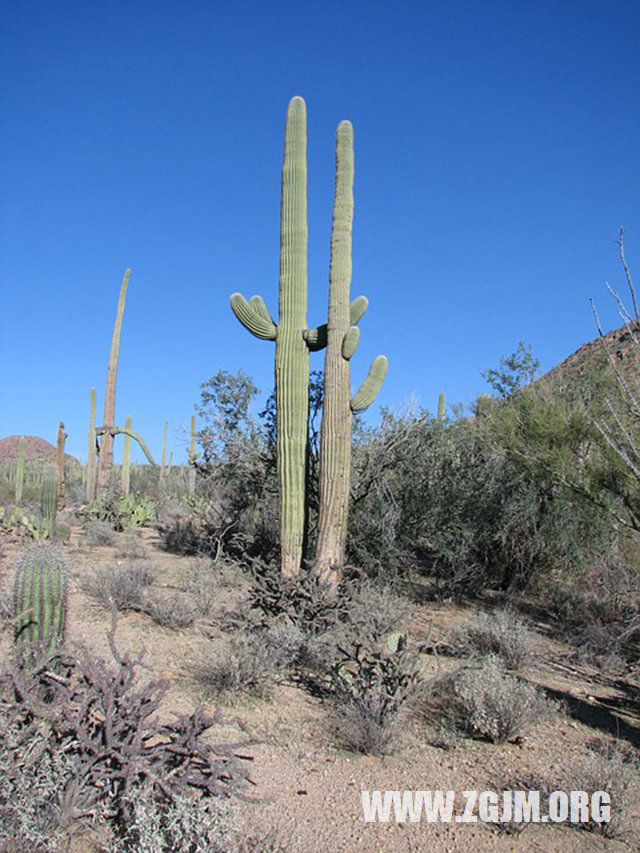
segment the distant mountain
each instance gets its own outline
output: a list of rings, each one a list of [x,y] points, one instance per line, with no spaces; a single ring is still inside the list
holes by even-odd
[[[25,440],[25,459],[28,463],[30,461],[47,462],[45,461],[55,462],[56,448],[51,443],[37,436],[24,436]],[[18,448],[21,436],[15,435],[0,439],[0,465],[16,459],[18,452]],[[65,460],[71,463],[80,464],[76,458],[68,454],[65,454]]]

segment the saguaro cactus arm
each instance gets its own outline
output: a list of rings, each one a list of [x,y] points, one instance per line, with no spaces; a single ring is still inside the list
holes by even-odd
[[[327,344],[327,323],[308,329],[303,332],[303,336],[310,351],[318,351],[324,349]],[[352,326],[357,325],[364,314],[368,306],[368,300],[366,296],[362,295],[355,298],[350,304],[349,310],[350,316],[349,321]]]
[[[129,427],[115,426],[110,427],[106,426],[103,426],[95,429],[95,435],[109,435],[113,437],[118,434],[128,435],[137,442],[149,462],[153,467],[157,467],[157,464],[154,460],[146,444],[139,434]]]
[[[371,405],[378,393],[385,378],[388,367],[388,360],[385,356],[381,355],[375,358],[363,383],[358,391],[353,397],[351,401],[351,412],[356,413],[363,411]]]
[[[236,317],[251,334],[263,340],[276,340],[277,328],[270,316],[265,304],[261,297],[255,295],[249,302],[241,293],[233,293],[230,298],[230,305]]]

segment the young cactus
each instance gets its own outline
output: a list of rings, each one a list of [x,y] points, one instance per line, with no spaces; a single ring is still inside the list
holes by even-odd
[[[53,465],[48,465],[45,469],[43,475],[41,491],[41,514],[44,528],[49,539],[53,538],[55,531],[55,526],[57,511],[58,475],[57,467]]]
[[[324,394],[320,452],[320,496],[316,571],[322,579],[336,583],[345,560],[351,471],[352,415],[367,408],[375,399],[387,371],[387,358],[379,355],[374,361],[364,382],[358,392],[351,398],[350,362],[359,341],[359,330],[353,322],[350,310],[350,289],[352,266],[353,179],[354,173],[353,130],[350,122],[342,121],[336,133],[336,177],[331,245],[330,286],[324,380]],[[360,296],[359,301],[366,307],[366,299]]]
[[[24,483],[25,453],[26,438],[22,435],[19,441],[16,461],[15,478],[15,503],[19,506],[22,500],[23,487]]]
[[[49,542],[38,542],[27,548],[19,558],[15,573],[13,595],[14,637],[17,646],[27,651],[52,652],[64,640],[67,604],[67,578],[68,572],[66,562],[60,550]]]

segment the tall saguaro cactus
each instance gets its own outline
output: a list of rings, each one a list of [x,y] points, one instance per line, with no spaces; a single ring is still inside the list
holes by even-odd
[[[65,456],[64,449],[67,436],[64,427],[64,423],[60,420],[57,434],[56,455],[56,461],[58,481],[57,488],[57,509],[62,510],[65,505]]]
[[[86,499],[89,504],[95,499],[96,493],[96,479],[97,469],[96,446],[95,415],[96,417],[96,388],[91,388],[90,419],[88,433],[88,449],[86,475]]]
[[[350,309],[350,288],[352,269],[353,180],[354,174],[353,129],[349,121],[341,121],[336,134],[336,177],[331,245],[330,285],[324,381],[324,393],[320,453],[320,491],[316,572],[325,580],[336,581],[345,561],[351,469],[352,435],[352,416],[372,403],[379,390],[387,370],[387,358],[379,355],[372,364],[367,377],[358,392],[351,398],[350,361],[357,347],[360,334]],[[359,297],[362,308],[355,317],[359,319],[367,304],[365,297]]]
[[[115,406],[116,384],[122,324],[128,286],[131,269],[126,269],[121,286],[111,345],[108,367],[105,396],[103,426],[109,428],[115,426]],[[98,478],[98,493],[106,491],[109,487],[113,462],[113,435],[108,431],[104,431],[100,448]]]
[[[308,426],[309,345],[304,336],[307,328],[307,246],[308,238],[307,215],[306,106],[303,99],[297,96],[290,101],[287,115],[282,176],[279,294],[279,319],[276,327],[262,298],[255,295],[249,302],[238,292],[230,297],[231,306],[237,318],[256,337],[267,340],[275,340],[275,366],[277,425],[277,453],[280,496],[281,562],[283,576],[297,576],[302,561],[305,530],[305,497]]]

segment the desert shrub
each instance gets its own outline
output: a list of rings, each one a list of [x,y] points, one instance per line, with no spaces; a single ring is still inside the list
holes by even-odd
[[[122,559],[143,559],[147,553],[143,543],[135,533],[123,533],[116,537],[116,547],[118,557]]]
[[[585,790],[590,796],[597,791],[606,791],[611,798],[610,821],[600,823],[590,818],[589,822],[573,824],[575,828],[590,831],[608,837],[617,837],[632,833],[640,806],[640,754],[630,746],[595,739],[587,743],[587,749],[578,757],[573,758],[567,765],[561,783],[566,786],[566,790]]]
[[[448,643],[456,652],[473,656],[495,655],[502,660],[507,669],[514,670],[520,669],[532,661],[537,639],[512,610],[506,608],[492,611],[491,613],[481,612],[471,621],[459,622],[453,625],[446,638]]]
[[[473,666],[466,666],[433,680],[429,685],[422,703],[422,711],[428,720],[441,729],[450,729],[454,735],[466,735],[496,743],[513,741],[522,737],[531,726],[550,714],[553,706],[535,686],[507,672],[499,658],[490,656]]]
[[[150,564],[143,561],[137,561],[124,566],[112,565],[101,567],[83,581],[83,590],[96,599],[105,607],[114,607],[118,610],[144,610],[144,597],[145,589],[154,582],[154,573]]]
[[[147,594],[141,602],[140,609],[152,618],[159,625],[173,629],[180,629],[192,625],[197,615],[197,611],[192,602],[181,593],[159,595]]]
[[[195,806],[197,830],[201,830],[203,809],[209,810],[212,825],[224,823],[228,797],[239,792],[247,774],[233,754],[238,744],[213,746],[202,738],[209,727],[223,721],[207,717],[200,711],[163,724],[156,715],[170,685],[159,680],[140,685],[137,678],[142,659],[119,654],[112,631],[110,638],[112,664],[86,653],[70,656],[59,653],[37,667],[22,668],[18,665],[0,675],[0,848],[35,851],[68,850],[61,842],[79,824],[87,823],[90,817],[99,823],[106,822],[123,845],[116,850],[140,849],[126,846],[132,830],[138,831],[140,802],[151,803],[164,829],[163,845],[154,850],[169,850],[170,826],[181,823],[180,811],[187,796],[200,797],[201,806]],[[197,851],[197,839],[192,835],[181,849]],[[190,828],[182,822],[181,831]]]
[[[356,583],[351,579],[341,579],[337,585],[326,585],[312,572],[303,570],[297,578],[285,578],[276,564],[268,564],[254,562],[251,573],[251,583],[249,593],[249,603],[252,608],[270,619],[277,618],[286,620],[311,635],[317,635],[348,619],[352,600],[356,590]]]
[[[172,801],[160,801],[149,786],[141,786],[133,790],[126,798],[132,819],[126,828],[124,838],[111,840],[105,848],[105,853],[172,853],[177,850],[183,853],[226,853],[231,849],[230,845],[234,820],[232,805],[227,801],[218,801],[214,811],[208,802],[183,795],[176,795]]]
[[[367,754],[385,754],[393,750],[399,724],[409,698],[416,693],[419,671],[415,656],[406,650],[390,652],[382,646],[362,646],[357,644],[345,649],[339,648],[340,658],[331,669],[332,705],[331,725],[334,736],[338,744],[345,748]]]
[[[198,615],[204,617],[210,616],[219,598],[219,591],[226,565],[216,565],[210,558],[199,558],[183,570],[182,577],[182,587],[188,595]]]
[[[115,531],[110,523],[106,521],[95,520],[91,520],[87,522],[85,530],[85,540],[89,546],[110,546],[114,544],[116,537]]]
[[[399,594],[391,587],[364,579],[356,584],[350,597],[347,602],[348,608],[347,619],[343,627],[351,640],[358,641],[364,645],[370,645],[383,642],[385,638],[401,630],[412,613],[413,608],[410,602]]]
[[[209,645],[203,647],[198,658],[189,664],[189,672],[201,687],[210,695],[226,694],[232,696],[243,693],[263,698],[269,697],[272,692],[278,668],[272,649],[265,645],[261,636],[253,633],[239,632],[232,637],[229,650],[224,652],[214,653]]]

